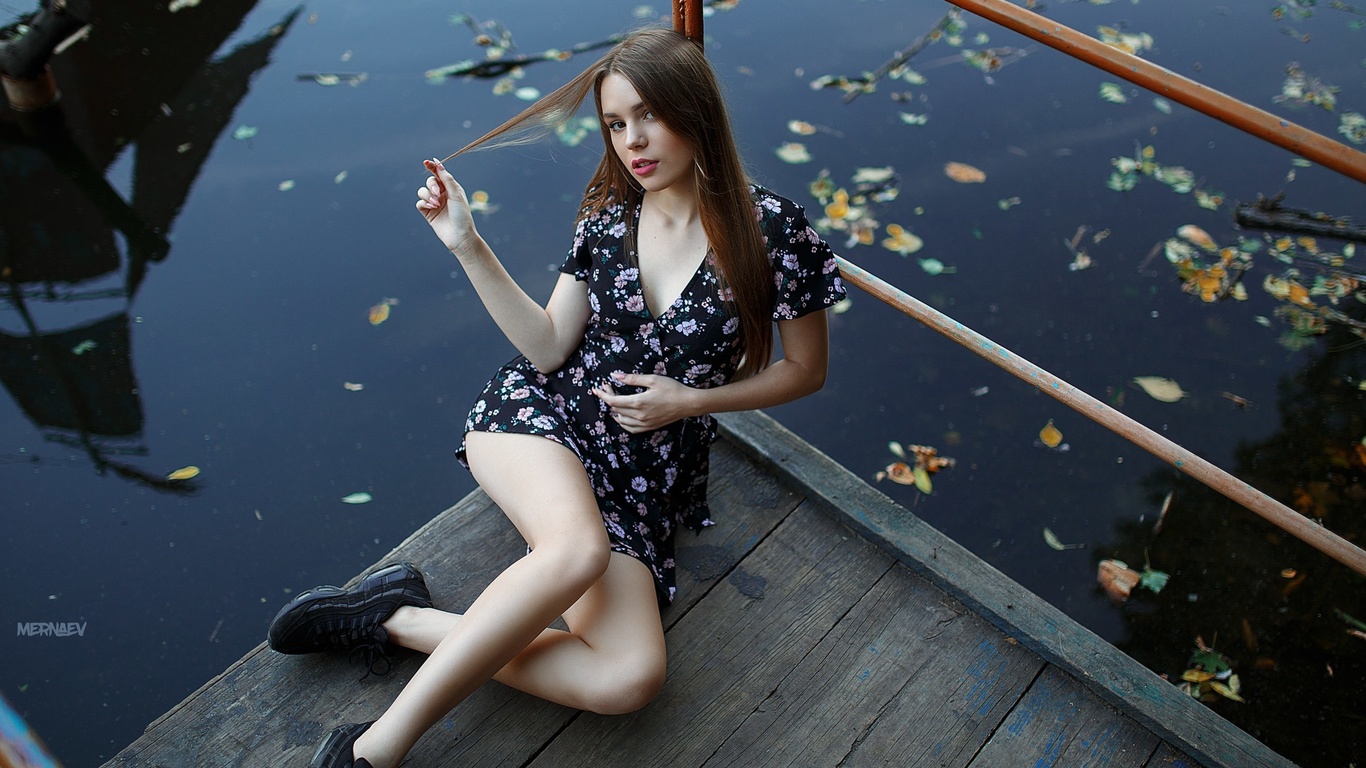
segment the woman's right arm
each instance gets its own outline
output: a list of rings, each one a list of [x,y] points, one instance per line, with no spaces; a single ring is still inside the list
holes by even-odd
[[[423,162],[432,174],[418,193],[417,207],[442,242],[456,257],[494,321],[516,348],[540,371],[549,372],[559,368],[582,340],[590,314],[586,284],[567,274],[561,275],[545,308],[530,298],[514,281],[475,228],[464,190],[440,163],[431,160]]]

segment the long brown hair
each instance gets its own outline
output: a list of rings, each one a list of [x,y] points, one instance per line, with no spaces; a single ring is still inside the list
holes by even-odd
[[[756,219],[750,186],[732,135],[724,102],[716,76],[700,47],[675,31],[650,27],[631,33],[587,70],[508,121],[457,152],[527,143],[573,117],[591,91],[601,116],[601,83],[608,74],[619,74],[628,79],[654,116],[692,148],[695,159],[694,174],[699,216],[714,256],[718,280],[733,312],[739,317],[744,358],[739,371],[740,378],[750,376],[766,367],[773,350],[772,319],[772,270],[764,240]],[[643,194],[614,151],[607,126],[599,124],[606,150],[584,194],[583,211],[596,214],[618,201],[631,212]]]

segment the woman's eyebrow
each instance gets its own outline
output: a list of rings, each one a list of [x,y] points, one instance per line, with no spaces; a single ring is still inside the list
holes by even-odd
[[[638,112],[646,108],[643,102],[639,102],[629,109],[630,112]],[[601,113],[603,117],[618,117],[617,113],[613,112],[605,111]]]

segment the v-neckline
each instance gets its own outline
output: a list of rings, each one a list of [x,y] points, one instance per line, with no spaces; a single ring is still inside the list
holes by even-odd
[[[643,282],[643,270],[640,264],[638,238],[633,237],[631,250],[629,256],[636,269],[634,288],[641,298],[641,302],[646,314],[651,320],[658,321],[672,313],[675,308],[689,292],[701,273],[705,270],[712,257],[712,248],[708,246],[697,266],[677,295],[658,314],[652,309],[645,294]],[[635,208],[633,225],[636,233],[639,234],[639,223],[644,201],[642,197]]]
[[[712,250],[708,248],[699,264],[678,294],[665,307],[662,312],[656,313],[650,306],[645,296],[642,277],[643,273],[639,266],[638,256],[637,261],[636,289],[640,295],[645,312],[650,319],[658,321],[671,313],[689,292],[696,281],[707,265]]]

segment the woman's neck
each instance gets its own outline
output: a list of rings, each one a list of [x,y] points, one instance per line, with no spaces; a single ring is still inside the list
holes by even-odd
[[[695,193],[691,184],[685,189],[680,189],[684,185],[676,184],[665,189],[645,193],[641,199],[646,200],[655,215],[660,217],[669,228],[686,227],[698,219],[700,214]]]

